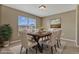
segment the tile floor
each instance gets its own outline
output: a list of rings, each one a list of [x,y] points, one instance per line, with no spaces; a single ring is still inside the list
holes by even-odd
[[[76,47],[74,42],[62,40],[62,42],[61,40],[62,46],[59,48],[57,48],[58,52],[54,52],[54,54],[78,54],[79,52],[79,47]],[[2,49],[1,48],[0,54],[20,54],[20,50],[21,44],[19,41],[18,43],[12,44],[11,43],[10,47],[6,47]],[[44,53],[43,54],[50,54],[50,53],[49,49],[44,50]],[[30,50],[29,54],[35,54],[35,50],[31,49]],[[22,54],[25,54],[25,50],[24,48]],[[40,53],[39,52],[38,50],[38,53],[39,54],[42,54]]]

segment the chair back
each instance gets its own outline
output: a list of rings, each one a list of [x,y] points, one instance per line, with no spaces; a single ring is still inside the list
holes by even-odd
[[[57,33],[57,40],[60,40],[61,36],[62,30],[58,30]]]
[[[51,40],[52,43],[55,44],[56,44],[57,32],[58,31],[52,31]]]
[[[25,32],[20,32],[20,36],[19,37],[21,41],[23,47],[27,48],[29,43],[28,40],[31,38],[29,37],[28,36]]]

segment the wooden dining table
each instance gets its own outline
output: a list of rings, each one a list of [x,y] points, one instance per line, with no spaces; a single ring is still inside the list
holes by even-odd
[[[40,38],[42,38],[50,36],[52,33],[50,32],[45,32],[41,33],[27,33],[27,35],[29,35],[33,37],[33,38],[37,43],[37,47],[38,47],[40,52],[43,53],[43,49],[39,42]]]

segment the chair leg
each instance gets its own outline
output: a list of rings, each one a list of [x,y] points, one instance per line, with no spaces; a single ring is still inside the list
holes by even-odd
[[[43,43],[42,45],[42,53],[43,51]]]
[[[51,46],[51,52],[53,55],[53,46]]]
[[[55,46],[54,44],[55,50],[57,52],[56,44]]]
[[[36,47],[36,55],[37,53],[37,45]]]
[[[60,40],[57,40],[57,47],[60,48],[61,44]]]
[[[23,47],[22,45],[21,47],[20,54],[21,54]]]
[[[46,48],[48,48],[48,45],[46,45]]]
[[[57,47],[60,48],[59,45],[58,39],[57,41]]]
[[[59,43],[61,47],[61,43],[59,39]]]
[[[28,53],[28,49],[26,49],[26,55]]]

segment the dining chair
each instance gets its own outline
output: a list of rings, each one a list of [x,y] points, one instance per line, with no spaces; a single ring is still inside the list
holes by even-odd
[[[20,54],[21,53],[23,48],[27,49],[26,50],[26,53],[28,53],[29,49],[37,45],[38,44],[34,41],[31,41],[31,37],[24,32],[20,32],[20,36],[19,37],[21,41],[22,45],[21,46]],[[36,49],[36,54],[37,52],[37,47]]]
[[[61,44],[61,38],[60,40],[61,36],[62,30],[57,30],[57,39],[56,37],[57,43],[57,47],[60,48]]]
[[[53,53],[55,47],[55,51],[57,52],[56,46],[57,42],[56,43],[57,32],[56,31],[51,33],[53,34],[51,35],[50,40],[47,41],[43,41],[42,44],[45,45],[49,46],[51,49],[51,53]]]

